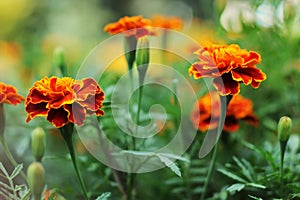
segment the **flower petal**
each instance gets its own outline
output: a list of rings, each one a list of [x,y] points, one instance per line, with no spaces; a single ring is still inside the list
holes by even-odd
[[[220,77],[216,78],[213,80],[213,84],[218,91],[221,95],[230,95],[228,94],[234,95],[238,94],[240,91],[240,85],[237,81],[233,80],[229,73],[228,73],[226,74],[225,74]]]

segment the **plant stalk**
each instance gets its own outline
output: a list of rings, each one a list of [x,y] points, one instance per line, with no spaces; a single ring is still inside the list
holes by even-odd
[[[82,176],[78,167],[77,160],[74,148],[73,141],[73,128],[74,124],[68,124],[61,128],[60,129],[62,135],[67,145],[75,171],[81,187],[85,200],[89,200],[87,193],[87,190],[83,180]]]
[[[213,153],[211,162],[210,163],[209,167],[205,181],[202,194],[201,195],[200,200],[204,200],[206,196],[208,185],[209,185],[212,174],[212,173],[214,170],[214,168],[216,161],[218,149],[220,139],[218,139],[215,144]],[[229,103],[232,98],[231,94],[226,96],[220,96],[221,108],[220,119],[225,119],[226,115],[227,107]],[[226,104],[222,104],[223,97],[224,98],[226,98]],[[222,129],[217,127],[215,130],[216,131],[221,131],[222,133]],[[219,127],[222,120],[219,120]],[[226,106],[224,110],[222,107],[222,106]],[[219,135],[218,133],[217,135]]]

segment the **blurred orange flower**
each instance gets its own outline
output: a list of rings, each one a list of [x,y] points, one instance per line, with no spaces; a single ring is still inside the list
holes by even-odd
[[[207,94],[199,99],[197,103],[194,106],[194,108],[191,114],[191,119],[193,124],[195,128],[203,132],[209,129],[215,129],[218,125],[218,118],[220,114],[220,101],[219,96],[217,92],[213,92]],[[224,125],[223,130],[229,132],[233,132],[238,130],[239,126],[239,120],[242,120],[257,127],[258,123],[258,119],[253,112],[253,106],[252,101],[240,95],[233,96],[233,97],[228,106]]]
[[[18,94],[16,88],[10,85],[6,85],[2,82],[0,82],[0,104],[5,103],[14,105],[18,104],[23,101],[24,101],[24,97]]]
[[[168,17],[160,15],[154,15],[152,18],[152,26],[155,27],[163,28],[167,29],[180,30],[183,26],[183,22],[181,18],[177,17]]]
[[[137,38],[139,38],[146,35],[150,35],[154,33],[150,30],[151,26],[151,20],[143,18],[142,16],[131,16],[133,17],[124,16],[117,21],[119,22],[111,23],[109,24],[104,27],[104,31],[109,32],[107,33],[113,34],[124,33],[126,37],[133,36]]]
[[[26,112],[28,113],[26,121],[27,123],[36,116],[45,116],[49,122],[51,122],[55,127],[59,128],[69,123],[73,123],[79,126],[83,125],[86,115],[91,115],[95,113],[98,116],[103,116],[105,111],[101,110],[104,99],[104,94],[95,80],[91,78],[86,78],[81,80],[77,80],[67,77],[62,78],[52,77],[51,78],[46,77],[36,82],[30,91],[25,102]]]
[[[201,78],[206,77],[214,78],[213,83],[215,87],[221,95],[237,95],[240,91],[240,83],[247,85],[251,84],[252,88],[258,88],[261,82],[266,79],[266,74],[255,66],[261,62],[261,57],[258,53],[253,51],[249,51],[242,49],[236,44],[226,45],[218,45],[210,44],[205,47],[195,52],[198,56],[199,61],[193,63],[189,69],[190,75],[197,79]]]

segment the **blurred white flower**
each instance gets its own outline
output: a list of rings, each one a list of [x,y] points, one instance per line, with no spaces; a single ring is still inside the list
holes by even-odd
[[[254,10],[250,2],[246,1],[228,1],[223,12],[222,13],[220,18],[220,22],[224,29],[229,32],[239,33],[241,32],[243,28],[243,24],[251,24],[253,23],[255,19]]]

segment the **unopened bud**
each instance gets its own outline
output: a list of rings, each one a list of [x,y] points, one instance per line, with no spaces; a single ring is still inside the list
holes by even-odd
[[[46,136],[44,130],[40,127],[38,127],[34,129],[32,133],[32,152],[36,160],[37,161],[41,161],[42,157],[44,156],[46,141]]]
[[[278,123],[278,137],[279,141],[284,142],[286,142],[289,138],[291,133],[292,121],[289,117],[285,116],[281,117]]]
[[[149,63],[149,40],[147,36],[146,36],[139,38],[137,46],[136,55],[136,61],[137,67],[150,64]]]
[[[66,71],[65,56],[65,52],[63,48],[61,47],[59,47],[55,49],[54,54],[54,66],[61,70],[62,75],[66,76],[65,75]]]
[[[27,170],[27,174],[28,184],[32,192],[32,194],[35,200],[40,200],[45,184],[45,171],[43,165],[39,162],[34,162],[30,164]]]

